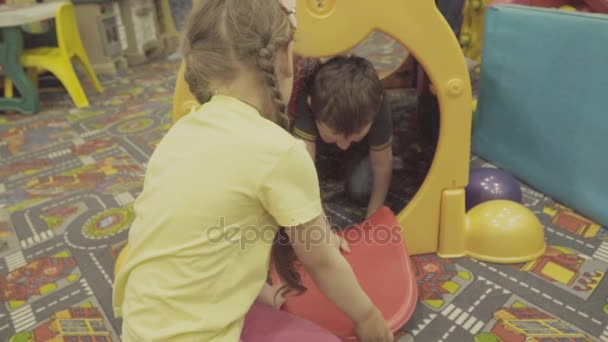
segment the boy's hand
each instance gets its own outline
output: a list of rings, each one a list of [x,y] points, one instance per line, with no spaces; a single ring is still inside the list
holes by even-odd
[[[381,205],[374,204],[369,206],[368,207],[366,214],[365,219],[369,219],[381,206]]]

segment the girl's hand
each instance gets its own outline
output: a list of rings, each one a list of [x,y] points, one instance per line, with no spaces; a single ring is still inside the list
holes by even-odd
[[[356,322],[356,332],[361,342],[394,342],[394,335],[384,319],[383,316],[375,306],[373,309],[368,315],[358,322]]]
[[[351,252],[350,246],[348,244],[345,239],[341,236],[332,231],[331,242],[332,240],[332,245],[333,245],[340,250],[338,251],[343,251],[349,253]]]

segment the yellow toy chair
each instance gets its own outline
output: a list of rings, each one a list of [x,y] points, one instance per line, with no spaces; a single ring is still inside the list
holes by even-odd
[[[54,74],[61,82],[67,90],[76,106],[80,108],[89,106],[89,102],[75,71],[72,64],[72,58],[76,58],[81,64],[92,81],[95,88],[99,93],[104,91],[92,67],[81,41],[74,12],[73,4],[69,2],[63,2],[57,9],[55,18],[58,47],[43,47],[23,50],[21,56],[21,62],[24,67],[28,69],[28,74],[37,83],[36,76],[39,71],[47,70]],[[10,81],[5,81],[5,91],[8,96],[12,91],[12,83]],[[11,87],[11,91],[6,89]]]
[[[467,255],[483,260],[499,263],[513,263],[530,261],[542,255],[545,249],[542,226],[527,214],[522,214],[523,209],[515,203],[492,203],[482,212],[476,211],[469,215],[465,213],[465,188],[468,182],[469,172],[472,106],[472,93],[468,71],[460,45],[451,28],[432,0],[379,0],[372,3],[368,0],[297,0],[297,11],[298,26],[295,49],[296,54],[311,57],[330,57],[347,52],[364,40],[374,30],[380,30],[402,43],[426,71],[435,89],[441,111],[439,136],[434,160],[425,180],[412,200],[397,216],[410,255],[434,253],[446,258],[461,257]],[[173,118],[177,120],[189,112],[192,104],[197,104],[184,81],[184,65],[178,73],[173,108]],[[504,217],[522,217],[514,223]],[[494,227],[490,222],[499,222]]]

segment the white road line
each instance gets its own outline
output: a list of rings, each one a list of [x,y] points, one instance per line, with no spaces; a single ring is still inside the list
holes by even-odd
[[[52,159],[55,158],[61,157],[62,156],[67,155],[71,153],[71,150],[69,149],[60,149],[62,150],[54,151],[48,154],[48,157]]]
[[[477,300],[466,312],[463,310],[451,304],[442,312],[443,316],[447,317],[449,320],[454,322],[457,326],[461,326],[464,330],[468,330],[471,334],[475,335],[478,331],[485,323],[477,320],[477,318],[470,314],[483,300]],[[483,295],[484,298],[493,291],[493,288],[488,288]],[[468,319],[468,320],[463,326],[463,322]]]
[[[454,322],[458,325],[462,325],[462,324],[469,316],[470,315],[466,312],[465,312]]]
[[[576,241],[576,242],[589,248],[594,248],[596,247],[591,244],[587,243],[578,239],[572,238],[571,236],[567,235],[562,232],[557,231],[554,229],[550,227],[546,227],[546,230],[557,235],[567,239]]]
[[[414,329],[411,331],[412,335],[416,336],[437,317],[437,314],[433,314],[435,313],[431,314],[426,318],[424,319],[422,323],[418,324],[418,326]]]
[[[442,312],[443,317],[444,316],[447,316],[455,307],[451,302]]]
[[[114,197],[116,201],[119,205],[124,206],[129,204],[133,202],[135,199],[132,194],[128,192],[123,192],[125,193],[122,193],[114,195]]]
[[[88,283],[84,277],[81,277],[80,282],[84,289],[87,295],[93,295],[93,293]]]
[[[91,252],[89,252],[89,254],[91,258],[104,277],[110,286],[114,285],[113,284],[111,279],[101,265],[95,255]]]
[[[22,251],[19,251],[17,252],[5,257],[5,260],[9,270],[9,272],[14,270],[27,264]]]
[[[470,332],[472,335],[476,335],[479,331],[484,325],[485,323],[481,321],[478,321],[473,327],[470,331]]]
[[[601,340],[607,342],[608,342],[608,324],[602,333],[602,335],[600,337]]]
[[[12,312],[11,311],[11,316],[15,330],[16,332],[20,332],[25,330],[35,325],[36,321],[35,317],[30,305],[27,304],[22,307]]]
[[[456,308],[450,315],[448,318],[448,319],[452,321],[463,311],[460,308]]]
[[[131,139],[124,139],[124,141],[130,145],[143,156],[148,158],[150,157],[148,153],[146,153],[136,145],[129,140]]]
[[[51,229],[46,229],[48,230],[41,232],[39,235],[36,231],[34,235],[20,241],[22,248],[26,248],[31,247],[31,246],[48,240],[55,236]]]
[[[568,305],[564,306],[569,310],[577,313],[582,316],[586,318],[590,318],[592,322],[597,323],[595,324],[601,325],[602,323],[590,316],[584,312],[578,311],[574,308]],[[531,287],[520,281],[520,282],[515,281],[513,282],[527,288],[529,287],[532,291],[536,293],[541,294],[539,290],[533,287]],[[544,297],[548,298],[558,305],[563,306],[564,303],[549,296],[543,294]],[[474,259],[470,259],[474,262],[486,268],[491,269],[488,265],[483,262],[478,261]],[[493,283],[480,275],[477,279],[484,280],[488,283]],[[499,286],[498,284],[494,286]],[[508,277],[505,278],[509,279]]]
[[[465,330],[468,330],[477,320],[477,318],[473,316],[471,316],[467,322],[462,326]]]
[[[598,248],[593,255],[593,259],[598,259],[608,263],[608,241],[604,241]]]
[[[81,134],[80,135],[81,138],[84,138],[92,136],[100,133],[101,132],[103,131],[99,130],[90,130],[92,131],[85,132]]]

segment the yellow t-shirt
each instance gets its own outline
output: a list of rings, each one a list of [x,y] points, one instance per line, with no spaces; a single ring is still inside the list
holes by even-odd
[[[314,165],[303,143],[270,121],[263,118],[255,108],[235,98],[215,95],[210,101],[177,122],[162,140],[149,160],[143,191],[134,204],[136,216],[129,233],[129,253],[116,276],[113,297],[115,314],[123,318],[123,341],[238,341],[244,318],[267,278],[271,245],[278,225],[291,226],[309,221],[322,213],[318,181]]]

